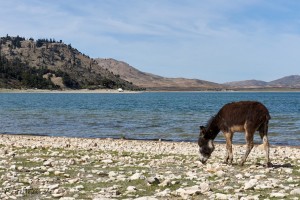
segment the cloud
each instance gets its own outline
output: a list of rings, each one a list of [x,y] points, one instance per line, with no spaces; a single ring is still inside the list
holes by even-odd
[[[84,53],[93,57],[111,57],[122,60],[144,71],[171,77],[183,77],[196,78],[219,82],[254,78],[258,79],[267,80],[299,72],[296,67],[300,60],[296,53],[300,51],[299,39],[300,15],[298,11],[300,3],[291,2],[251,0],[247,1],[233,0],[204,1],[200,0],[154,0],[150,1],[142,0],[98,0],[94,1],[64,0],[43,1],[33,0],[0,1],[1,10],[0,15],[1,19],[6,19],[0,21],[0,35],[18,35],[26,37],[62,39],[66,43],[70,43]]]

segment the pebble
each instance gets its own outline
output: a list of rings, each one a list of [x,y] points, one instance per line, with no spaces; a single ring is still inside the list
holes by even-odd
[[[253,189],[256,185],[258,181],[257,179],[253,179],[249,180],[249,181],[245,183],[244,190],[246,190]]]
[[[300,172],[299,164],[300,150],[296,148],[280,147],[272,147],[270,152],[271,158],[274,162],[274,167],[266,168],[261,164],[256,164],[258,157],[264,158],[264,153],[254,147],[244,166],[221,164],[225,155],[225,145],[216,144],[216,149],[206,165],[199,162],[197,143],[174,142],[139,141],[95,139],[16,136],[0,135],[0,152],[5,152],[0,155],[0,199],[21,199],[25,197],[20,191],[27,192],[28,199],[34,199],[37,195],[42,199],[59,199],[63,200],[84,199],[131,199],[145,200],[168,199],[230,199],[253,200],[260,199],[260,194],[262,190],[266,199],[276,198],[281,199],[297,199],[300,194],[299,182],[300,176],[294,175]],[[238,162],[244,151],[244,145],[234,145],[234,162]],[[69,144],[67,149],[65,144]]]
[[[286,194],[277,192],[274,192],[270,194],[271,199],[273,197],[279,198],[283,198],[286,197]]]
[[[136,192],[137,188],[134,186],[128,186],[127,189],[128,192]]]
[[[128,179],[133,180],[144,179],[145,177],[140,173],[136,173],[134,174]]]
[[[300,197],[300,188],[295,188],[297,189],[293,189],[290,193],[292,195],[299,195]]]

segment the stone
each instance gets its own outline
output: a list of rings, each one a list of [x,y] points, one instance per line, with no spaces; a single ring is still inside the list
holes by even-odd
[[[238,179],[242,179],[243,177],[243,175],[242,174],[238,174],[234,176]]]
[[[101,161],[103,163],[109,164],[114,162],[110,159],[106,159]]]
[[[74,188],[79,191],[79,190],[83,190],[84,188],[84,186],[83,185],[79,185]]]
[[[49,185],[48,188],[50,190],[54,190],[58,188],[59,188],[59,184],[52,184],[54,185]]]
[[[16,170],[16,165],[11,165],[9,169],[14,170]]]
[[[44,162],[43,165],[46,166],[52,167],[53,165],[52,166],[52,161],[50,160],[48,160]]]
[[[290,193],[292,195],[300,195],[300,188],[295,188],[297,189],[293,189]]]
[[[128,192],[136,192],[136,190],[137,190],[135,186],[128,186],[127,189]]]
[[[72,179],[68,180],[68,183],[73,184],[79,181],[79,179],[75,178],[76,179]]]
[[[109,177],[113,177],[117,176],[117,173],[114,171],[110,171],[108,174]]]
[[[199,185],[201,193],[204,193],[210,191],[210,187],[209,183],[205,182],[201,182],[203,183],[199,183],[201,184]]]
[[[171,192],[172,191],[168,188],[164,190],[155,194],[157,195],[155,196],[160,197],[166,197],[170,196]]]
[[[220,170],[216,172],[216,175],[219,177],[224,177],[225,173],[224,171]]]
[[[136,173],[134,174],[130,177],[128,178],[131,180],[135,180],[142,179],[145,177],[140,173]]]
[[[55,198],[58,198],[63,196],[65,192],[63,189],[59,188],[57,189],[55,189],[52,193],[51,195]]]
[[[147,196],[143,197],[136,198],[133,200],[159,200],[157,198],[149,196]]]
[[[278,198],[282,198],[286,197],[286,194],[278,192],[274,192],[270,194],[271,199],[273,197]]]
[[[256,185],[258,181],[257,179],[253,179],[249,180],[249,181],[245,183],[244,190],[246,190],[253,189]]]
[[[227,200],[228,199],[228,195],[221,193],[216,193],[215,198],[221,200]]]
[[[147,177],[147,182],[152,185],[155,184],[159,184],[160,182],[160,180],[156,177],[149,177],[148,179]]]
[[[159,186],[164,187],[169,186],[171,184],[171,180],[169,179],[165,179],[164,181],[159,184]]]

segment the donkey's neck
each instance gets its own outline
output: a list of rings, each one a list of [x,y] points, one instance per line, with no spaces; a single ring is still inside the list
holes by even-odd
[[[220,131],[220,129],[218,125],[219,123],[218,119],[219,119],[218,115],[214,116],[208,121],[206,128],[207,131],[204,137],[204,138],[212,140],[214,140]]]

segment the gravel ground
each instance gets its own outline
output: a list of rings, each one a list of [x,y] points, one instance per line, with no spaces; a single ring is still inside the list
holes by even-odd
[[[95,139],[52,137],[25,136],[15,135],[0,135],[0,199],[58,199],[62,200],[85,199],[101,200],[106,199],[133,199],[144,200],[167,199],[275,199],[299,199],[300,193],[300,149],[293,147],[272,146],[270,150],[270,157],[274,166],[270,168],[264,167],[265,159],[261,146],[255,145],[244,166],[237,165],[245,151],[245,145],[234,145],[234,165],[222,164],[225,153],[225,144],[216,144],[216,149],[206,165],[202,165],[198,160],[198,147],[196,143],[178,142],[144,141],[104,139]]]

